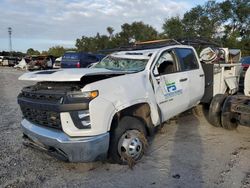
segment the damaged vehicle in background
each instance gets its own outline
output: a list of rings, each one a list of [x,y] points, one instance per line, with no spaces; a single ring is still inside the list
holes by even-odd
[[[105,56],[106,55],[97,54],[93,54],[82,52],[77,52],[69,51],[64,54],[61,61],[61,68],[84,68],[88,67],[92,64],[101,61]]]
[[[22,58],[20,62],[16,65],[15,64],[14,68],[23,70],[27,70],[27,63],[25,59],[26,58]]]
[[[37,55],[39,56],[31,56],[31,57],[28,63],[28,69],[29,71],[40,70],[50,69],[53,68],[53,64],[55,59],[53,56],[41,55]]]
[[[21,123],[25,143],[47,151],[66,160],[73,162],[87,162],[102,159],[108,157],[117,163],[124,164],[140,160],[146,150],[148,137],[154,135],[155,131],[162,123],[202,102],[210,103],[214,96],[227,91],[232,94],[237,92],[237,76],[239,72],[237,63],[232,65],[225,63],[219,66],[217,62],[209,63],[210,58],[214,60],[208,48],[208,53],[203,52],[203,61],[208,61],[202,65],[195,49],[191,46],[182,44],[174,40],[165,40],[163,44],[137,45],[122,51],[112,53],[90,68],[86,69],[65,69],[41,71],[23,74],[18,80],[36,81],[38,83],[24,88],[18,96],[18,101],[24,118]],[[221,83],[223,78],[223,83],[217,88],[216,83]]]

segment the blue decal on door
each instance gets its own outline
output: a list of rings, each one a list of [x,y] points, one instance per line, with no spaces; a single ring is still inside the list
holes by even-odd
[[[173,96],[181,95],[182,93],[182,89],[178,88],[175,82],[171,82],[173,83],[166,83],[165,86],[166,93],[164,94],[166,98],[175,97]]]

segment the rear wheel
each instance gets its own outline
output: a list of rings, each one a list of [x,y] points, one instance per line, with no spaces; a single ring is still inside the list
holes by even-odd
[[[226,98],[226,95],[222,94],[218,94],[214,96],[210,104],[208,118],[209,123],[216,127],[221,127],[221,112],[223,104]]]
[[[118,124],[118,125],[111,133],[111,138],[110,142],[109,155],[112,161],[116,163],[133,165],[136,161],[140,160],[145,152],[147,145],[146,132],[144,124],[137,118],[128,116],[122,118]]]
[[[238,127],[237,114],[238,113],[231,112],[230,107],[231,109],[231,103],[232,97],[230,96],[225,100],[222,110],[221,120],[222,122],[222,127],[229,130],[233,130],[237,128]]]

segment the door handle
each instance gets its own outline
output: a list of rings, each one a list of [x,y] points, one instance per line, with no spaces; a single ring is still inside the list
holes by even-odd
[[[204,74],[202,74],[198,76],[203,77],[204,77]]]
[[[181,82],[183,82],[188,80],[188,78],[184,78],[179,80]]]
[[[160,77],[155,77],[155,78],[157,82],[158,85],[160,82]]]

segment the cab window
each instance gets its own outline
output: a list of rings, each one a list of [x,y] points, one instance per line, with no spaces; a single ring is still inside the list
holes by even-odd
[[[161,75],[169,74],[177,72],[178,68],[176,59],[174,54],[173,51],[166,51],[162,53],[158,60],[156,64],[156,67],[160,76]]]
[[[196,57],[192,49],[184,48],[179,48],[175,49],[176,54],[179,60],[181,71],[187,71],[195,69],[198,69],[199,67]]]

